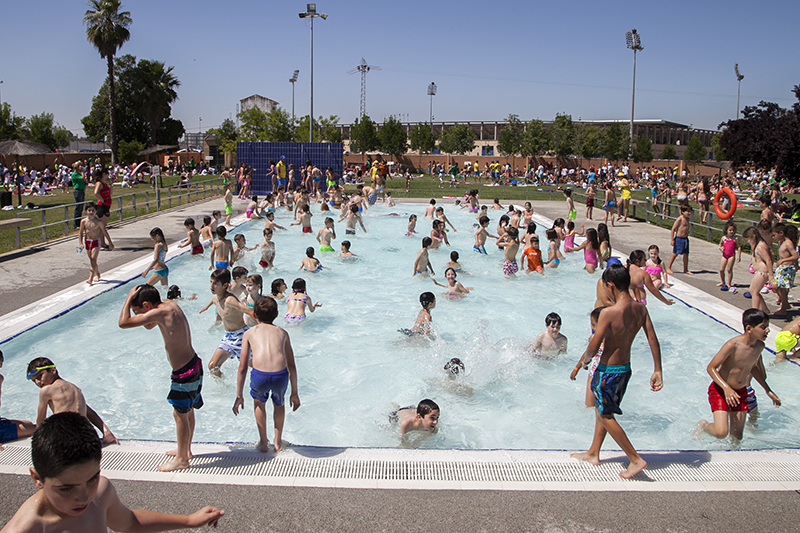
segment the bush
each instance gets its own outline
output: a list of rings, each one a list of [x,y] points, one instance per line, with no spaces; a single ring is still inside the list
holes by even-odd
[[[119,162],[122,164],[129,164],[139,160],[138,153],[145,149],[145,145],[143,143],[136,141],[128,141],[120,140],[118,144],[118,150]]]

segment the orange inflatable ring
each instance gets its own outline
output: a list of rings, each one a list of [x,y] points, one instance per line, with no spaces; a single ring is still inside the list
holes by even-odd
[[[730,188],[725,187],[718,190],[714,198],[714,209],[717,216],[723,220],[728,220],[733,216],[736,210],[738,202],[738,199]],[[721,209],[722,204],[722,199],[723,195],[727,196],[730,202],[731,208],[726,212]]]

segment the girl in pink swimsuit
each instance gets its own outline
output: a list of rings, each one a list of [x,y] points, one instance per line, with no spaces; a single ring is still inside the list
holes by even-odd
[[[738,240],[735,235],[736,233],[736,226],[732,220],[728,220],[725,224],[723,230],[723,234],[719,246],[722,256],[719,272],[721,281],[717,286],[723,291],[729,290],[729,287],[733,286],[732,282],[733,270],[737,249],[739,253],[738,260],[741,261],[741,250]],[[728,275],[728,281],[726,285],[725,274],[726,270]]]
[[[599,243],[597,230],[593,228],[586,229],[586,238],[582,244],[578,247],[573,249],[573,251],[584,251],[585,268],[588,272],[593,274],[598,267],[599,263],[598,257]]]
[[[659,249],[657,245],[651,245],[648,249],[649,257],[646,263],[645,270],[650,276],[654,286],[658,289],[665,288],[669,288],[666,270],[663,267],[663,263],[659,256]]]
[[[574,240],[576,235],[579,236],[584,236],[584,226],[582,223],[580,232],[575,231],[575,225],[574,221],[570,220],[567,224],[567,231],[565,235],[564,242],[564,252],[573,252],[575,248]]]

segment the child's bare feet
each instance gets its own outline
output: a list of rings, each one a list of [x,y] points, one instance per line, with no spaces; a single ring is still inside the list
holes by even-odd
[[[724,282],[721,282],[715,285],[718,287],[722,287],[720,286],[724,285]]]
[[[693,272],[686,270],[682,272],[685,274],[690,275],[694,275]]]
[[[666,272],[671,275],[674,275],[674,272],[669,268],[667,268]]]
[[[635,462],[631,462],[626,470],[620,473],[619,476],[625,479],[629,479],[639,472],[645,469],[647,465],[646,461],[644,461],[641,457]]]
[[[699,421],[693,429],[690,434],[691,438],[695,440],[700,440],[701,437],[706,433],[705,429],[708,423],[705,419]]]
[[[283,444],[281,439],[276,439],[274,443],[275,452],[279,452],[282,451],[283,447]]]
[[[256,449],[261,452],[264,453],[268,453],[269,449],[269,441],[265,442],[259,441],[256,445]]]
[[[583,452],[581,453],[576,453],[570,454],[571,457],[579,460],[584,461],[596,466],[600,464],[599,456],[591,454],[588,452]]]
[[[173,450],[171,450],[165,453],[165,455],[172,457],[178,456],[177,455],[177,449]],[[193,455],[191,451],[189,451],[188,455],[188,459],[192,459],[193,457]]]
[[[176,459],[173,459],[169,461],[162,464],[157,467],[157,470],[161,472],[168,472],[186,469],[190,467],[188,461],[180,461]]]

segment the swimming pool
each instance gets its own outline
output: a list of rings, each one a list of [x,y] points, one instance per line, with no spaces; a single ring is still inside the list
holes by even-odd
[[[327,269],[319,275],[305,274],[310,297],[325,304],[302,325],[288,328],[296,354],[302,408],[287,415],[285,438],[292,443],[322,446],[389,447],[398,445],[396,430],[386,420],[393,401],[406,406],[429,396],[443,408],[439,434],[422,443],[430,448],[583,449],[590,442],[594,412],[583,407],[585,373],[572,383],[568,374],[585,347],[597,277],[584,273],[582,254],[570,256],[544,279],[537,275],[506,279],[501,274],[502,254],[490,245],[488,257],[471,253],[473,214],[444,206],[459,231],[450,233],[451,247],[430,253],[440,283],[450,250],[459,250],[464,268],[475,275],[459,275],[459,281],[477,290],[461,301],[449,301],[428,279],[410,276],[421,236],[429,233],[430,222],[423,218],[424,205],[405,205],[394,208],[376,207],[364,218],[370,232],[350,237],[357,260],[319,257]],[[56,361],[63,377],[77,384],[119,438],[174,439],[174,425],[166,399],[169,371],[160,337],[155,331],[118,329],[117,317],[130,283],[3,344],[6,356],[3,417],[34,418],[38,388],[22,379],[28,361],[43,354]],[[727,448],[730,443],[709,438],[693,441],[689,435],[697,420],[711,416],[705,394],[709,381],[704,366],[734,331],[680,303],[668,308],[654,301],[649,308],[663,348],[665,389],[655,394],[647,386],[653,363],[643,336],[634,344],[634,375],[624,403],[621,423],[638,449],[690,449]],[[250,407],[234,418],[235,363],[227,362],[221,380],[206,376],[195,440],[248,442],[257,439]],[[757,388],[763,409],[757,428],[747,427],[743,447],[763,448],[797,446],[793,364],[769,369],[769,382],[785,403],[780,410],[765,404],[766,396]],[[222,337],[222,328],[214,325],[213,313],[196,314],[208,301],[208,259],[183,256],[170,260],[170,282],[180,284],[185,296],[197,291],[199,300],[180,302],[191,322],[194,348],[206,362]],[[294,227],[276,234],[276,268],[264,275],[266,284],[281,276],[291,285],[306,249],[317,242]],[[544,329],[544,316],[554,310],[564,318],[563,332],[570,340],[569,354],[550,361],[531,358],[527,350],[537,334]],[[432,343],[409,340],[396,329],[411,326],[419,310],[418,295],[426,290],[439,295],[432,315],[439,339]],[[452,357],[460,357],[468,367],[465,383],[474,390],[471,396],[444,387],[444,363]],[[255,220],[231,233],[244,232],[251,247],[259,242],[262,224]],[[418,214],[419,238],[404,237],[409,212]],[[255,252],[244,261],[253,272],[261,272]],[[277,222],[288,227],[290,216],[279,211]],[[315,205],[314,229],[323,223]],[[345,238],[342,223],[334,248]],[[493,212],[492,231],[499,215]]]

